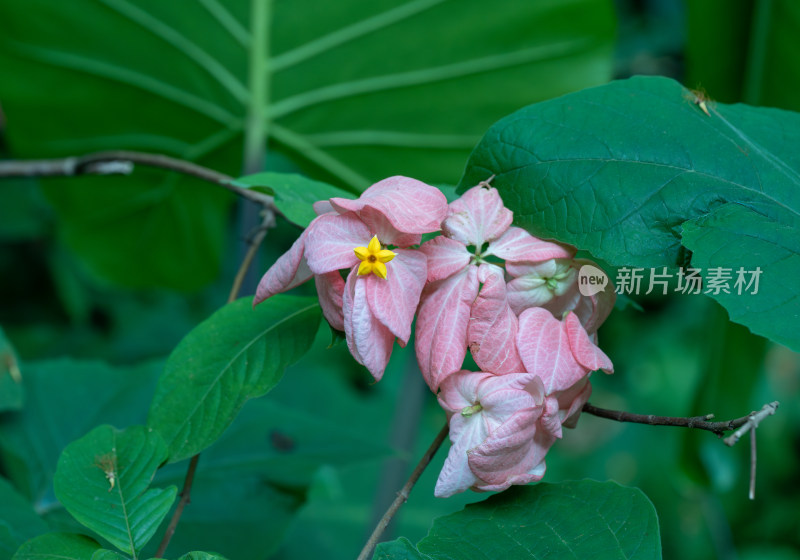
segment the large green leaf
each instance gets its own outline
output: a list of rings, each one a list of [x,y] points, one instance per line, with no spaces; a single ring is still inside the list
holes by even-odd
[[[637,78],[616,82],[527,107],[496,123],[473,152],[459,188],[464,189],[496,173],[493,185],[499,189],[507,205],[515,211],[515,221],[537,235],[569,242],[614,265],[648,267],[677,266],[681,244],[694,251],[693,264],[704,267],[703,274],[708,279],[709,267],[727,268],[729,293],[703,289],[727,308],[732,318],[753,331],[800,350],[800,332],[795,328],[800,315],[800,287],[791,281],[800,272],[800,153],[793,148],[800,140],[800,114],[740,105],[709,105],[709,116],[692,101],[691,93],[667,78]],[[758,292],[735,287],[740,267],[748,283],[757,267],[761,267]]]
[[[94,552],[100,549],[100,545],[92,539],[83,535],[68,533],[47,533],[31,540],[22,545],[13,557],[13,560],[92,560]]]
[[[175,462],[195,455],[213,443],[230,424],[248,399],[264,395],[278,383],[286,366],[298,360],[310,347],[316,334],[321,316],[316,298],[277,295],[252,309],[252,297],[240,299],[220,309],[186,336],[169,357],[152,402],[147,424],[161,433],[170,448],[169,461]]]
[[[452,181],[481,132],[494,120],[527,103],[605,81],[610,77],[614,19],[611,0],[576,0],[568,3],[497,0],[489,11],[481,0],[380,0],[272,2],[268,0],[205,0],[179,3],[144,0],[35,0],[0,3],[4,31],[0,39],[0,64],[12,79],[0,80],[0,98],[8,118],[8,138],[18,157],[57,156],[98,149],[125,148],[170,154],[238,176],[244,159],[248,172],[259,171],[264,137],[271,149],[318,178],[335,180],[357,190],[386,175],[406,174],[430,181]],[[66,238],[100,274],[127,285],[193,288],[213,278],[219,265],[229,196],[212,186],[162,173],[138,172],[131,177],[50,181],[47,191],[60,216]]]
[[[623,487],[613,482],[602,483],[586,480],[554,484],[543,483],[532,486],[515,487],[477,504],[468,505],[463,511],[436,519],[427,537],[423,538],[415,547],[405,539],[379,545],[374,556],[375,560],[426,560],[502,558],[508,560],[559,558],[579,558],[583,560],[648,560],[661,558],[659,529],[655,510],[645,495],[637,489]]]
[[[160,522],[168,512],[177,494],[175,485],[165,489],[148,488],[157,468],[167,460],[167,447],[159,433],[143,426],[133,426],[120,431],[109,425],[102,425],[66,447],[59,459],[54,481],[56,496],[74,518],[135,559],[140,549],[152,538]]]
[[[26,541],[40,534],[47,532],[48,528],[46,524],[34,511],[30,503],[15,490],[4,478],[0,478],[0,560],[9,560],[20,545]]]

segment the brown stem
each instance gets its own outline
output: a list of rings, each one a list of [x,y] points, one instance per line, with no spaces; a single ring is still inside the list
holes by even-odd
[[[56,177],[90,175],[125,174],[131,173],[135,164],[169,170],[195,177],[222,187],[244,198],[257,203],[279,214],[270,196],[235,185],[233,177],[191,162],[158,154],[121,150],[112,150],[64,158],[37,160],[12,160],[0,161],[0,178],[21,177]]]
[[[407,500],[411,490],[416,483],[447,436],[449,431],[448,422],[444,425],[422,457],[402,489],[398,492],[397,497],[392,503],[379,521],[364,547],[359,555],[357,560],[368,560],[373,550],[381,536],[393,517],[399,509]]]
[[[162,558],[171,539],[176,529],[184,508],[190,501],[191,488],[199,459],[200,454],[193,456],[188,467],[182,490],[180,494],[180,498],[172,517],[156,553],[154,558]]]
[[[621,411],[617,411],[600,408],[586,402],[582,411],[592,415],[621,422],[629,422],[650,425],[657,425],[692,428],[710,431],[721,437],[726,431],[736,430],[749,423],[752,424],[752,418],[759,418],[762,414],[767,415],[764,411],[769,410],[772,414],[778,405],[777,401],[766,405],[758,412],[752,412],[746,416],[732,420],[715,422],[709,421],[715,416],[711,414],[693,417],[673,417],[637,414]],[[733,444],[726,441],[729,445]]]
[[[190,502],[191,490],[196,469],[200,454],[193,456],[189,464],[178,503],[156,553],[156,558],[162,558],[176,529],[185,507]],[[244,277],[257,251],[266,235],[268,229],[272,224],[274,217],[270,211],[266,209],[264,211],[262,225],[250,239],[248,250],[237,272],[226,303],[231,303],[237,299]]]

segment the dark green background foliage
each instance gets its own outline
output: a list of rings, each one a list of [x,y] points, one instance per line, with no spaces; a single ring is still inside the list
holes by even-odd
[[[548,454],[545,482],[488,497],[470,492],[439,501],[431,494],[446,451],[439,452],[396,518],[375,558],[558,558],[564,541],[584,558],[658,558],[768,560],[799,559],[800,367],[798,350],[798,114],[800,84],[800,10],[794,0],[500,1],[408,0],[197,0],[178,2],[147,0],[0,1],[0,158],[46,158],[119,148],[155,152],[193,161],[243,180],[248,187],[272,194],[284,216],[270,232],[240,296],[252,295],[258,275],[286,250],[313,216],[309,203],[323,196],[353,196],[378,179],[399,173],[437,184],[468,186],[492,173],[519,226],[570,242],[610,266],[673,266],[691,248],[693,266],[763,267],[759,298],[643,294],[614,312],[599,334],[601,345],[615,363],[616,375],[593,378],[594,405],[643,413],[737,417],[776,399],[782,407],[759,428],[757,500],[748,502],[749,450],[747,439],[730,449],[709,433],[619,424],[585,415]],[[239,246],[258,223],[253,210],[212,184],[139,166],[132,175],[0,181],[0,560],[52,557],[101,560],[129,559],[131,537],[139,559],[154,556],[191,455],[202,450],[192,495],[166,557],[181,560],[352,558],[445,419],[416,370],[413,348],[397,349],[382,382],[376,385],[321,323],[311,284],[251,310],[249,297],[224,305],[242,255]],[[705,115],[682,86],[707,90],[712,116]],[[110,455],[117,470],[112,493],[107,472]],[[98,523],[96,504],[115,512]],[[637,73],[665,76],[612,82]]]

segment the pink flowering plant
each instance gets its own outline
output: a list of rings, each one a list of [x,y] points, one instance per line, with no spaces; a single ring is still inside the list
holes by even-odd
[[[449,205],[439,190],[410,178],[394,177],[373,184],[356,201],[336,198],[314,204],[318,215],[293,245],[262,277],[254,301],[254,306],[315,276],[321,311],[333,329],[344,331],[351,355],[379,381],[387,367],[395,339],[403,347],[409,342],[412,319],[417,315],[415,349],[421,374],[447,414],[452,445],[434,492],[442,498],[465,490],[496,491],[542,479],[545,472],[545,455],[556,439],[562,438],[562,426],[573,427],[591,392],[589,376],[594,370],[614,371],[609,358],[595,345],[597,329],[613,303],[613,293],[602,300],[607,306],[598,312],[598,298],[584,298],[576,292],[572,248],[536,238],[521,228],[512,227],[513,213],[505,207],[498,192],[486,181],[472,188]],[[481,372],[461,369],[468,350]],[[421,244],[422,234],[442,231],[440,235]],[[582,310],[592,337],[574,310]]]
[[[134,0],[0,2],[0,121],[0,177],[20,180],[0,193],[0,244],[12,254],[0,262],[0,353],[0,560],[171,560],[333,559],[382,560],[661,559],[660,522],[645,493],[615,480],[679,496],[665,511],[686,513],[679,521],[662,515],[672,557],[694,560],[710,554],[677,552],[684,537],[712,542],[727,557],[743,534],[778,535],[798,546],[793,447],[773,443],[799,441],[795,421],[769,437],[770,457],[784,474],[772,480],[769,507],[746,503],[753,515],[724,515],[719,505],[703,534],[697,504],[726,503],[749,475],[749,500],[755,499],[756,427],[779,406],[776,400],[734,420],[646,415],[594,406],[608,402],[665,408],[751,407],[753,394],[798,393],[797,371],[800,331],[800,115],[786,111],[715,103],[665,78],[631,78],[525,107],[494,124],[470,153],[464,143],[547,82],[546,95],[598,73],[598,37],[565,32],[555,15],[582,25],[611,20],[609,2],[440,2],[315,2],[296,10],[291,2],[212,0],[173,2]],[[609,430],[589,415],[624,422],[707,430],[732,447],[743,435],[752,438],[747,470],[732,453],[694,442]],[[403,485],[402,464],[438,426],[438,433]],[[789,550],[758,541],[740,557],[769,558]],[[684,297],[689,277],[720,305]],[[402,535],[394,541],[383,533],[399,510]],[[71,145],[108,150],[83,155],[62,153]],[[458,186],[449,161],[467,162]],[[236,232],[232,231],[232,192],[239,197]],[[232,278],[223,306],[218,279]],[[638,285],[634,272],[661,271]],[[94,348],[111,362],[82,359]],[[37,316],[54,317],[45,329],[30,322]],[[202,163],[244,172],[233,178]],[[561,59],[576,68],[550,75]],[[126,151],[139,143],[165,153]],[[363,544],[364,527],[373,516],[375,530]],[[52,359],[66,347],[78,357]],[[633,309],[641,290],[644,314]],[[789,506],[772,510],[785,493]]]

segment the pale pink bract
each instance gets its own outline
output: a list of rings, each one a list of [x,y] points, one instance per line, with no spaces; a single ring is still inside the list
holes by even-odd
[[[388,362],[395,339],[404,347],[411,335],[411,324],[427,275],[427,260],[425,254],[407,247],[420,243],[422,234],[438,231],[447,211],[447,200],[439,190],[414,179],[403,177],[392,177],[372,185],[356,200],[334,198],[316,203],[314,208],[319,214],[288,251],[265,274],[258,285],[254,305],[300,284],[314,276],[323,313],[333,328],[344,330],[349,348],[355,359],[366,367],[377,381],[381,378]],[[387,263],[387,276],[384,280],[373,274],[360,276],[357,272],[360,261],[353,251],[357,247],[366,247],[375,235],[384,246],[394,246],[395,257]],[[340,275],[341,269],[348,272],[346,280]]]
[[[572,257],[571,251],[557,244],[537,239],[521,228],[511,227],[513,213],[505,208],[496,189],[482,184],[468,190],[449,206],[447,216],[442,225],[443,235],[426,242],[419,248],[428,258],[428,283],[422,295],[417,321],[415,350],[422,374],[434,392],[447,377],[460,369],[468,347],[472,349],[473,357],[480,368],[498,374],[520,371],[520,360],[513,346],[517,327],[517,318],[509,307],[503,270],[492,262],[503,259],[508,263],[531,263]],[[474,247],[474,253],[469,251],[468,246]]]
[[[534,375],[523,373],[498,376],[482,372],[460,371],[444,379],[438,398],[449,417],[451,447],[435,487],[436,497],[447,497],[470,488],[480,491],[497,491],[505,489],[514,484],[522,484],[541,479],[545,471],[544,457],[555,439],[550,433],[537,428],[537,422],[542,414],[545,395],[541,380]]]

